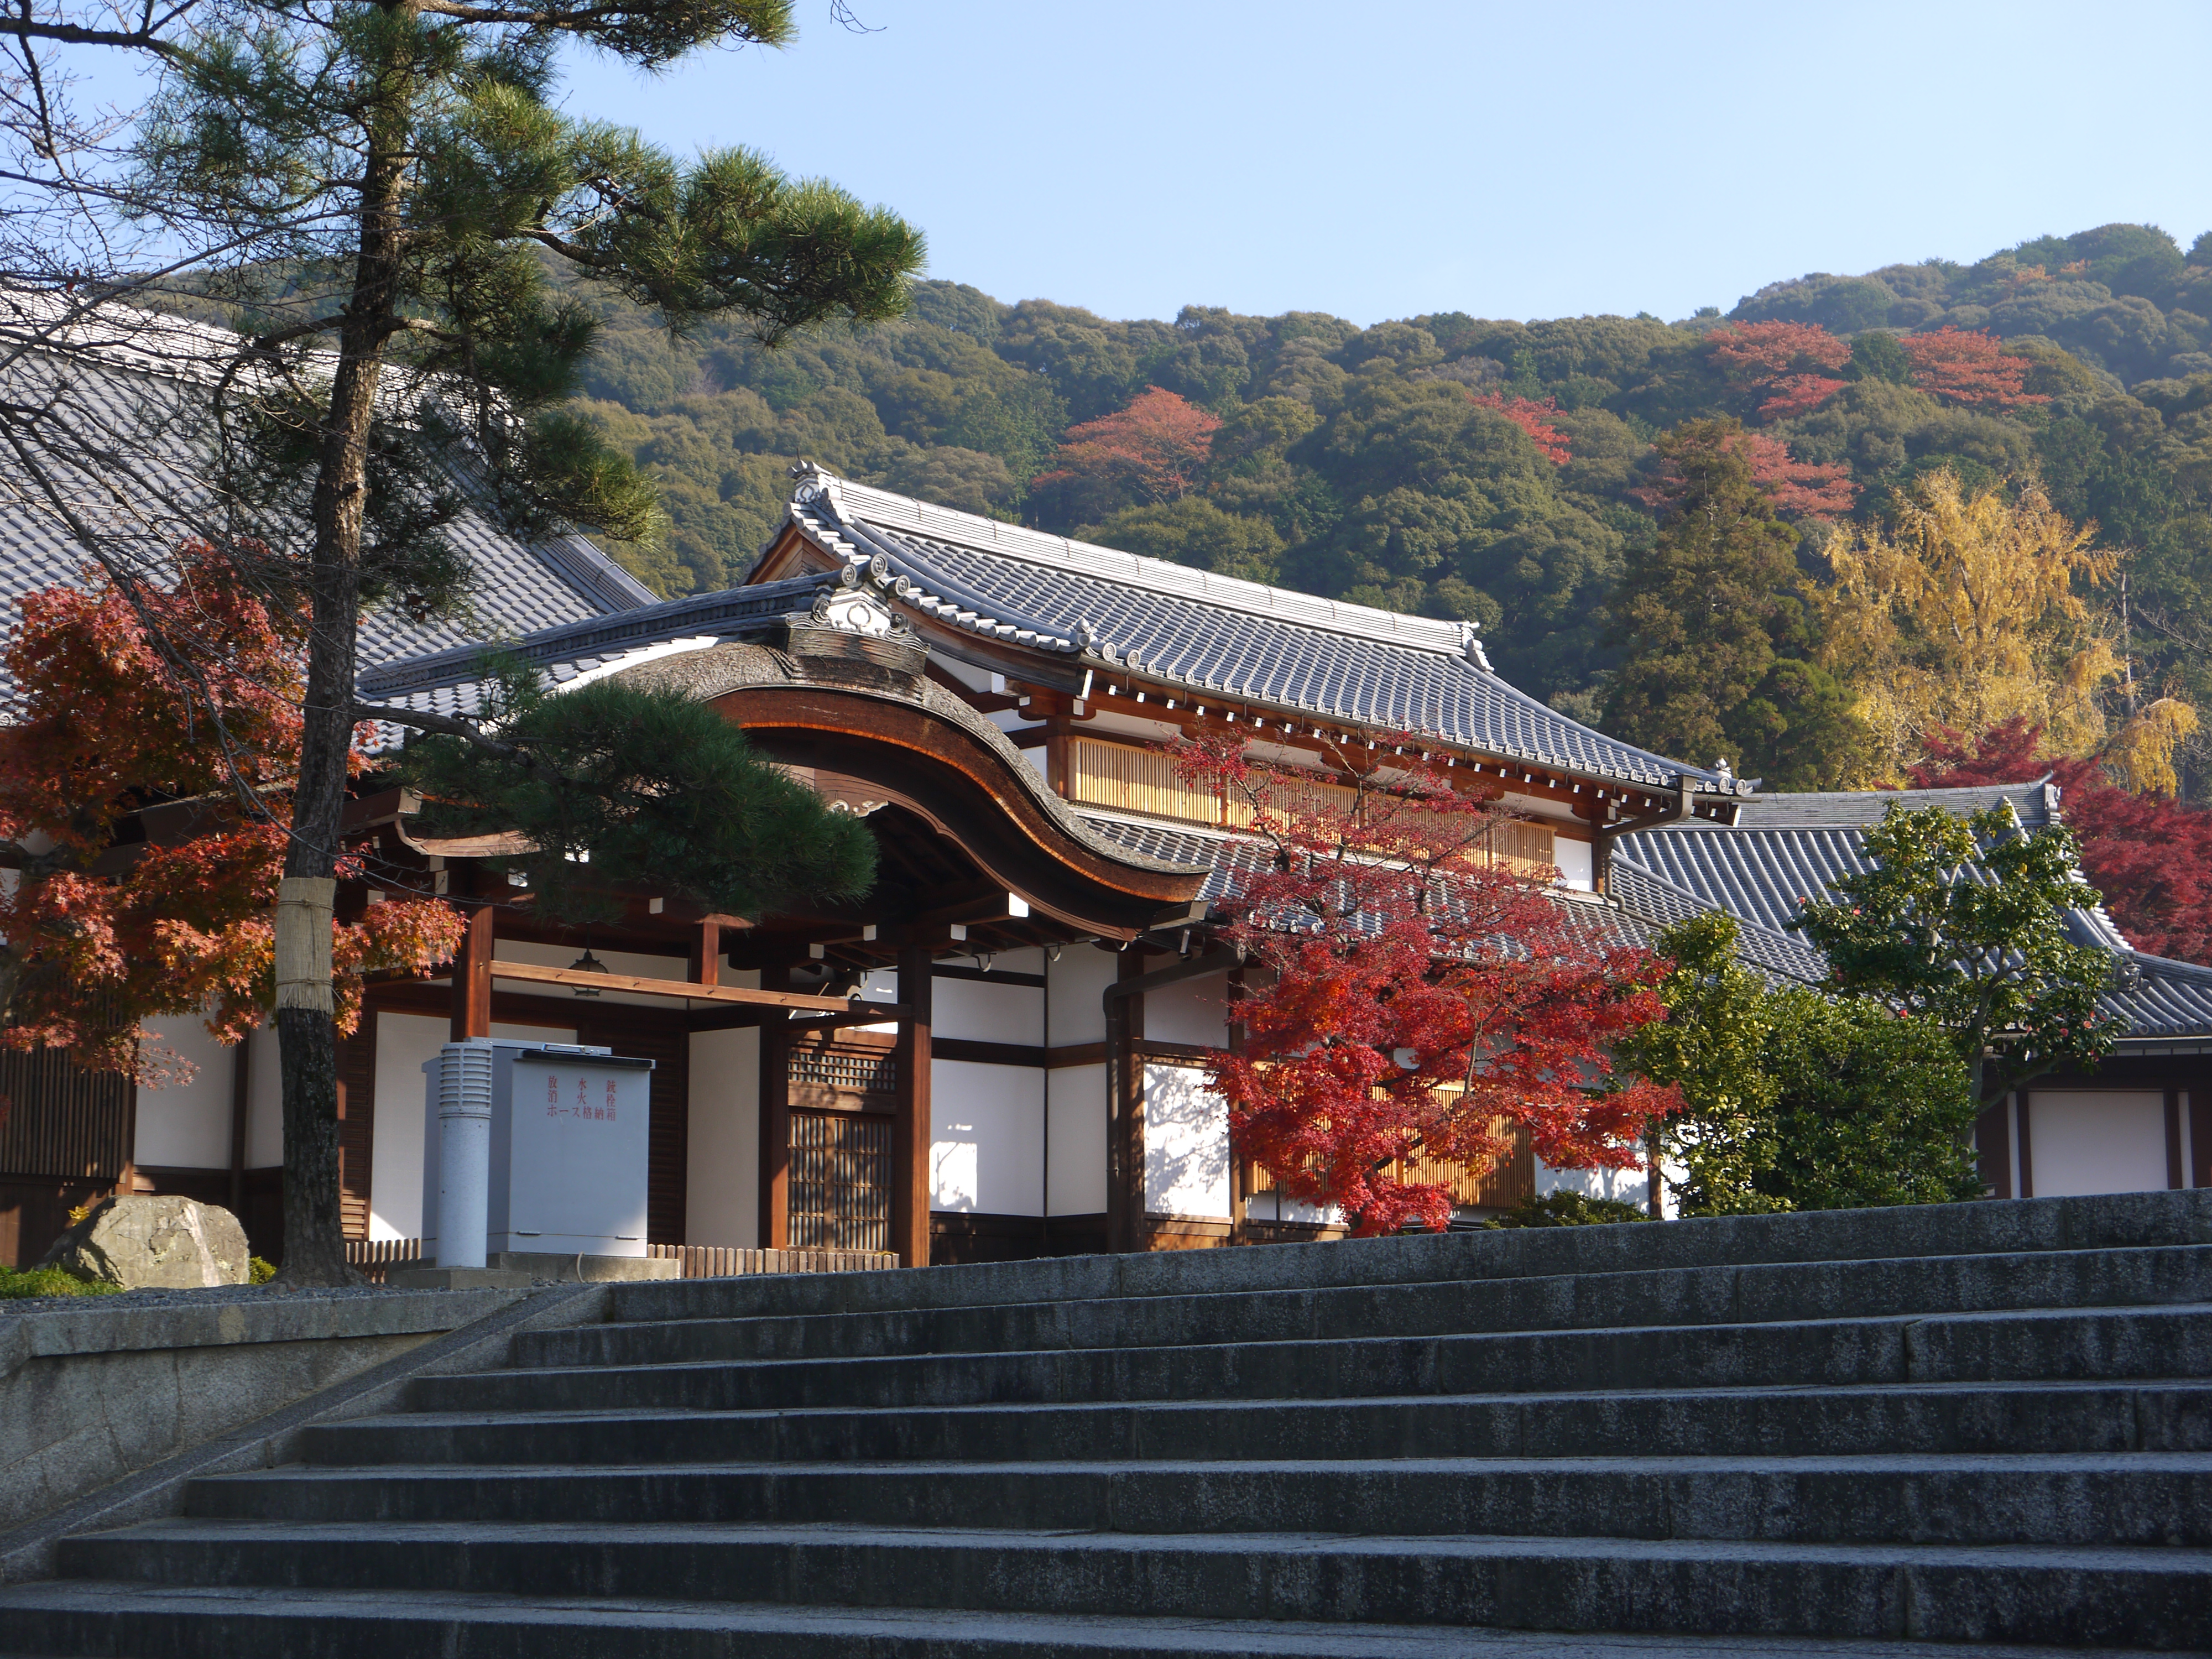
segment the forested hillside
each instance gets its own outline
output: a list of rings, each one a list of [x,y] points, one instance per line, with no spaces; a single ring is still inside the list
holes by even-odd
[[[799,457],[892,489],[1158,556],[1381,605],[1476,622],[1500,671],[1534,694],[1647,741],[1732,745],[1740,766],[1797,787],[1899,775],[1919,738],[1867,702],[1874,677],[1922,687],[1919,721],[2031,714],[2075,753],[2119,739],[2154,704],[2184,793],[2203,794],[2208,769],[2187,711],[2212,694],[2212,234],[2185,252],[2161,230],[2118,225],[2025,244],[1969,266],[1938,261],[1772,283],[1727,314],[1492,322],[1449,311],[1364,328],[1318,313],[1261,318],[1194,306],[1173,321],[1115,321],[1040,300],[1010,305],[954,283],[921,283],[908,318],[864,331],[833,331],[768,352],[711,326],[673,342],[644,313],[609,301],[584,407],[659,478],[672,526],[662,547],[618,550],[669,594],[737,582],[775,523]],[[2002,667],[1940,661],[1946,621],[1914,586],[1970,585],[1971,558],[1944,576],[1942,536],[1974,542],[1990,571],[2032,558],[2045,587]],[[1972,672],[2049,681],[2039,701],[1928,690],[1932,677]],[[1749,527],[1693,548],[1679,522],[1718,499]],[[2070,552],[2053,541],[2094,522]]]

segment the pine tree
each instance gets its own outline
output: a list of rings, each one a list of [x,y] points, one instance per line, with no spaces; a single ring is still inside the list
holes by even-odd
[[[11,228],[11,264],[36,265],[43,240],[60,308],[119,297],[221,301],[242,331],[229,360],[201,366],[223,408],[209,476],[219,504],[200,510],[228,551],[270,550],[256,580],[305,596],[310,616],[303,720],[276,946],[286,1172],[284,1277],[299,1284],[343,1279],[329,920],[353,725],[356,634],[364,603],[388,598],[422,611],[460,602],[471,573],[444,529],[465,507],[489,507],[520,531],[566,520],[628,538],[653,532],[653,496],[633,467],[563,410],[592,344],[592,313],[568,288],[595,283],[654,308],[672,328],[732,313],[765,345],[833,317],[863,323],[898,314],[924,250],[915,229],[823,181],[788,179],[753,150],[712,151],[685,165],[629,130],[574,118],[561,109],[556,64],[571,43],[657,70],[702,46],[785,44],[794,33],[788,0],[511,7],[492,0],[394,0],[305,5],[241,0],[222,8],[152,9],[121,21],[105,6],[28,8],[9,28],[27,62],[46,41],[132,52],[160,77],[107,190],[83,188],[83,164],[106,141],[58,100],[9,128],[19,138],[18,195],[49,194]],[[123,575],[131,556],[86,514],[70,520],[88,553]],[[131,466],[128,442],[77,449],[72,465],[114,455]],[[466,452],[489,491],[456,484],[450,463]]]
[[[1850,769],[1862,742],[1843,689],[1808,659],[1814,635],[1794,556],[1797,537],[1759,483],[1738,423],[1731,419],[1686,422],[1656,441],[1662,467],[1656,497],[1669,509],[1654,543],[1633,551],[1611,605],[1610,642],[1626,653],[1609,687],[1602,722],[1614,735],[1699,765],[1726,758],[1740,775],[1763,776],[1772,788],[1808,788],[1838,778]]]

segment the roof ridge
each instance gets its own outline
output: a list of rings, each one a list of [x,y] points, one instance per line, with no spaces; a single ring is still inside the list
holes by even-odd
[[[376,698],[429,688],[452,679],[475,678],[486,653],[503,649],[526,662],[552,660],[560,652],[604,646],[628,650],[664,634],[672,638],[683,626],[738,621],[773,611],[779,604],[830,583],[835,578],[826,571],[773,583],[725,589],[556,625],[508,641],[481,641],[380,665],[362,672],[357,682],[362,696]]]
[[[1399,613],[1231,577],[988,518],[850,481],[817,466],[811,472],[843,516],[848,505],[861,520],[887,514],[917,533],[968,542],[1010,556],[1115,580],[1175,597],[1201,600],[1217,606],[1455,656],[1465,653],[1472,625]]]

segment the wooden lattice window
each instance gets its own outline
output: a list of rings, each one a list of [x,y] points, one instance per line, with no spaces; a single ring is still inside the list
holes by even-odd
[[[851,1112],[793,1109],[790,1121],[791,1144],[788,1172],[788,1248],[881,1251],[890,1249],[893,1121],[882,1115]]]

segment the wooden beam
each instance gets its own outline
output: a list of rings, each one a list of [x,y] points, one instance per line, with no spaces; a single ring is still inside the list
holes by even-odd
[[[899,955],[900,1000],[908,1017],[900,1022],[896,1048],[896,1101],[894,1128],[891,1244],[907,1267],[928,1266],[930,1232],[930,1156],[933,1127],[931,1087],[933,988],[932,960],[927,947],[908,945]]]
[[[496,906],[487,902],[470,913],[460,952],[457,955],[453,973],[450,1037],[456,1042],[489,1036],[492,973]]]
[[[708,917],[698,925],[690,952],[689,979],[696,985],[718,985],[720,962],[720,921],[718,917]]]
[[[762,1249],[789,1249],[788,1176],[791,1135],[789,1061],[791,1038],[787,1019],[763,1019],[760,1027],[757,1116],[760,1136],[758,1220]],[[762,969],[763,988],[778,992],[788,984],[788,967],[779,965]]]
[[[768,1006],[819,1012],[848,1012],[854,1006],[848,999],[696,983],[691,981],[580,971],[508,961],[495,961],[487,965],[489,978],[590,988],[668,998]]]

